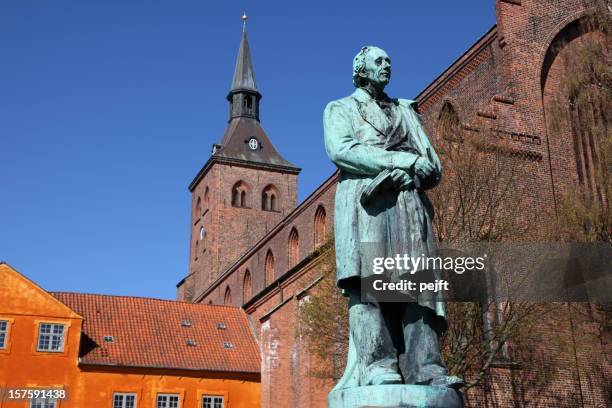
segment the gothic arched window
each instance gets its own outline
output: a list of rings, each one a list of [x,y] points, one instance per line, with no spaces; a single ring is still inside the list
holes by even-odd
[[[225,291],[224,298],[224,304],[227,305],[231,305],[232,303],[231,291],[229,287],[230,286],[227,286]]]
[[[592,16],[586,15],[569,23],[559,31],[551,42],[545,55],[540,77],[541,90],[546,117],[548,136],[549,151],[556,152],[557,157],[551,164],[551,172],[555,173],[561,184],[570,183],[570,191],[573,187],[573,177],[561,173],[570,165],[576,166],[576,178],[581,189],[576,198],[589,206],[598,202],[597,206],[605,211],[609,208],[610,183],[609,179],[610,155],[606,153],[612,122],[609,113],[612,108],[612,99],[608,88],[605,84],[609,82],[609,53],[606,46],[608,35],[598,23],[593,24]],[[590,229],[590,221],[581,222],[585,231]]]
[[[609,135],[608,125],[595,96],[599,91],[594,85],[588,84],[577,90],[570,101],[570,121],[579,181],[585,190],[603,202],[605,194],[601,191],[601,178],[602,170],[600,166],[600,149],[599,142]]]
[[[450,102],[446,101],[443,105],[439,115],[437,127],[438,135],[443,139],[450,141],[463,141],[462,134],[461,123],[458,115],[454,107]]]
[[[266,286],[272,282],[274,281],[275,270],[275,263],[274,256],[270,248],[267,252],[265,260],[265,284]]]
[[[298,263],[299,257],[299,235],[297,230],[294,226],[291,231],[289,235],[288,244],[288,264],[289,268],[293,267]]]
[[[314,239],[315,247],[318,247],[324,243],[326,235],[326,212],[323,206],[321,204],[317,209],[315,213],[314,222]]]
[[[244,274],[243,281],[243,300],[242,298],[243,303],[245,303],[251,298],[252,294],[252,281],[250,271],[247,269]]]

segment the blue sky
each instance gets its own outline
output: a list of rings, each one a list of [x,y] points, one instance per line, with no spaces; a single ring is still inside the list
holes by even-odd
[[[409,2],[405,1],[195,1],[82,1],[45,1],[11,0],[1,2],[0,23],[0,260],[6,261],[46,289],[173,298],[176,284],[188,271],[190,197],[186,186],[208,158],[211,145],[219,141],[227,124],[227,101],[240,35],[243,9],[249,16],[248,30],[258,85],[262,94],[261,123],[279,151],[290,161],[304,168],[299,178],[299,197],[301,201],[334,171],[323,150],[321,114],[327,102],[352,92],[351,59],[363,44],[379,45],[392,56],[394,77],[387,91],[394,96],[413,98],[495,23],[494,0]]]

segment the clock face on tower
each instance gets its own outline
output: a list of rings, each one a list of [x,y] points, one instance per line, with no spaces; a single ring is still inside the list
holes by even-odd
[[[259,147],[259,141],[255,138],[253,137],[248,140],[248,147],[252,150],[257,150]]]

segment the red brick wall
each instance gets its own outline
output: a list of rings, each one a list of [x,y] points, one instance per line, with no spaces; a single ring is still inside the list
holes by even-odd
[[[222,163],[214,163],[192,192],[192,208],[190,270],[191,276],[184,286],[193,285],[193,296],[200,294],[234,261],[297,206],[297,175],[253,167],[238,166]],[[274,185],[278,191],[277,204],[277,211],[262,211],[261,192],[269,185]],[[240,180],[248,185],[247,208],[232,207],[232,188]],[[209,190],[209,205],[204,204],[204,197],[207,186]],[[206,229],[206,240],[200,240],[200,228]],[[195,211],[199,197],[202,201],[202,212]],[[238,296],[234,292],[231,297]]]
[[[309,375],[311,361],[305,346],[297,335],[298,322],[297,315],[298,302],[307,293],[303,290],[310,286],[320,275],[316,257],[311,257],[317,246],[314,233],[315,215],[318,209],[323,208],[326,214],[325,233],[330,234],[333,228],[333,203],[335,191],[335,177],[331,177],[278,225],[254,245],[248,253],[231,266],[199,301],[207,303],[223,303],[226,288],[230,287],[233,305],[244,305],[251,319],[255,334],[259,341],[262,353],[262,407],[325,407],[326,395],[333,385],[331,381],[313,378]],[[299,233],[299,263],[292,269],[288,262],[288,238],[293,227]],[[269,249],[274,253],[275,269],[274,281],[266,286],[265,277],[265,258]],[[253,287],[253,298],[245,300],[241,298],[244,274],[247,269],[251,272]]]
[[[299,254],[298,263],[313,253],[316,248],[314,231],[315,215],[318,208],[322,207],[326,214],[326,232],[331,234],[333,227],[333,198],[335,190],[335,178],[332,177],[318,189],[299,206],[266,234],[261,235],[251,243],[249,251],[239,258],[235,258],[233,263],[196,301],[201,302],[222,303],[226,289],[229,287],[232,294],[233,305],[242,305],[251,299],[243,300],[241,295],[243,291],[242,286],[245,271],[248,269],[251,275],[253,288],[252,295],[256,296],[270,285],[274,285],[276,280],[291,269],[288,257],[288,246],[289,234],[294,227],[297,231],[299,236]],[[266,282],[265,265],[265,258],[269,250],[273,253],[275,262],[274,282]]]
[[[587,0],[496,0],[497,25],[418,96],[426,128],[436,144],[436,125],[443,103],[452,103],[467,134],[486,131],[494,143],[497,137],[508,139],[515,148],[529,153],[527,157],[517,158],[517,165],[527,169],[530,200],[523,211],[538,212],[554,206],[555,198],[567,184],[575,184],[576,168],[571,140],[567,130],[553,134],[546,125],[544,112],[547,99],[559,91],[559,79],[563,76],[562,63],[554,59],[544,76],[542,69],[553,40],[564,27],[585,14],[591,3]],[[204,271],[212,268],[218,278],[207,290],[204,280],[196,285],[203,293],[196,301],[222,303],[226,288],[231,288],[233,304],[243,304],[251,318],[262,352],[262,407],[322,407],[333,382],[313,378],[307,375],[310,359],[297,333],[296,311],[304,290],[319,277],[315,256],[309,256],[314,250],[314,215],[318,205],[323,205],[327,214],[327,227],[330,232],[333,221],[334,178],[328,180],[295,210],[282,219],[261,218],[251,210],[227,209],[231,185],[242,176],[255,187],[257,170],[218,167],[217,172],[206,176],[193,195],[201,194],[209,176],[216,183],[219,220],[215,225],[219,234],[214,245],[236,246],[219,256],[216,267],[193,262],[191,266],[203,276]],[[605,407],[606,377],[610,379],[610,367],[605,365],[603,345],[597,343],[597,336],[587,338],[585,334],[596,331],[592,320],[582,315],[570,320],[566,305],[560,305],[558,314],[550,319],[555,328],[543,324],[539,333],[533,333],[533,350],[550,359],[556,358],[558,363],[551,377],[523,368],[496,368],[481,386],[468,392],[468,407],[519,407],[527,406],[550,407]],[[287,240],[293,227],[298,230],[301,263],[290,270],[287,261]],[[264,263],[267,250],[272,250],[275,258],[275,281],[265,282]],[[242,281],[247,267],[252,275],[252,300],[242,299]],[[248,212],[254,216],[248,230],[239,211]],[[237,259],[249,247],[248,253]],[[270,225],[280,219],[278,226]]]

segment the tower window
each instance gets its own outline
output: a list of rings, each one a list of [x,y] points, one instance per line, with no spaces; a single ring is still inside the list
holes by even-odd
[[[232,206],[242,208],[248,208],[248,197],[250,188],[244,181],[239,181],[233,186],[232,191]]]
[[[239,206],[239,192],[235,187],[232,191],[232,206],[236,207]]]
[[[202,201],[200,197],[198,197],[196,202],[195,213],[195,217],[198,218],[201,216],[202,212]]]
[[[208,209],[209,207],[209,200],[210,202],[209,193],[209,189],[210,188],[206,187],[204,195],[204,209]]]
[[[270,204],[268,195],[264,193],[263,195],[262,193],[262,210],[267,211],[271,210],[270,209]]]
[[[245,95],[243,101],[243,106],[245,113],[251,113],[253,104],[252,98],[253,97],[249,95]]]
[[[274,185],[267,185],[262,192],[262,210],[267,211],[278,211],[278,207],[277,202],[278,191]]]

